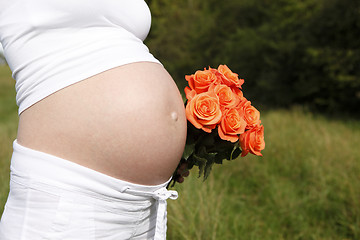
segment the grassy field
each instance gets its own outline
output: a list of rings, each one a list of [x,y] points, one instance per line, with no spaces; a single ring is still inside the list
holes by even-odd
[[[18,124],[17,108],[15,100],[15,92],[14,88],[15,82],[11,77],[10,70],[5,65],[0,65],[0,215],[3,211],[3,206],[6,200],[8,194],[9,188],[9,169],[10,161],[12,150],[12,141],[16,138],[17,122]]]
[[[225,240],[239,239],[250,240],[284,239],[295,240],[300,239],[309,240],[313,239],[330,240],[360,239],[360,121],[333,120],[308,113],[300,109],[288,111],[279,110],[262,113],[262,121],[265,128],[266,149],[263,153],[264,157],[247,156],[214,168],[212,174],[205,183],[196,177],[197,172],[193,171],[185,183],[176,186],[180,196],[176,201],[168,200],[168,239],[175,240],[210,240],[214,239]],[[13,88],[14,83],[7,68],[0,66],[0,215],[8,193],[9,170],[12,142],[16,136],[17,111],[14,99],[15,95]]]

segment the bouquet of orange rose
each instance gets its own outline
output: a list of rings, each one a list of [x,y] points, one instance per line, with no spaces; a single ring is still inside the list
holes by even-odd
[[[209,68],[202,71],[197,71],[193,74],[185,77],[189,85],[185,88],[186,100],[186,116],[189,123],[185,149],[182,158],[181,163],[187,162],[187,170],[194,168],[192,166],[198,166],[199,170],[199,177],[203,175],[204,181],[208,177],[211,171],[213,164],[221,164],[225,160],[231,160],[235,159],[241,155],[243,157],[250,153],[255,155],[262,156],[261,151],[265,148],[264,135],[264,128],[261,124],[260,117],[260,113],[244,96],[241,90],[244,80],[239,78],[238,74],[234,73],[225,65],[220,65],[217,69]],[[177,168],[172,179],[176,179],[180,174]]]

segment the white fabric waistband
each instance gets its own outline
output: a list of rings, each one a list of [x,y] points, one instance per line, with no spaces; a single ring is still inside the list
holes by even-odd
[[[14,151],[11,162],[11,178],[15,181],[21,181],[27,185],[27,180],[33,182],[45,183],[49,186],[55,186],[59,188],[68,189],[78,192],[90,197],[101,198],[109,198],[114,201],[124,198],[124,193],[126,193],[126,200],[132,201],[146,200],[152,198],[156,200],[157,208],[156,227],[154,240],[161,240],[166,239],[166,226],[167,216],[166,209],[166,199],[177,199],[178,195],[176,191],[165,189],[171,179],[162,184],[156,185],[143,185],[132,183],[109,176],[67,160],[42,152],[38,151],[22,146],[15,140],[13,144]]]

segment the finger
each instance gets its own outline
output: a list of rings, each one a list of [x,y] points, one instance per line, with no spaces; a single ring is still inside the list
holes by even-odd
[[[190,173],[190,171],[186,171],[182,173],[181,176],[184,177],[188,177]]]
[[[184,178],[181,176],[179,176],[176,181],[180,183],[183,183],[184,182]]]
[[[189,170],[184,170],[178,169],[177,172],[178,175],[186,177],[189,175]]]
[[[182,164],[181,162],[179,169],[181,170],[185,170],[187,168],[188,164],[189,163],[184,162]]]

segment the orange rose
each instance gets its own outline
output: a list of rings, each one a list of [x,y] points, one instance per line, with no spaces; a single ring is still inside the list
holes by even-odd
[[[242,157],[246,156],[249,152],[255,155],[262,156],[261,151],[265,148],[264,133],[264,128],[261,124],[261,126],[256,126],[246,131],[242,134],[241,134],[239,138],[240,142],[240,145],[242,149],[242,153],[241,155]]]
[[[236,95],[238,96],[241,101],[244,101],[245,99],[243,95],[243,93],[239,88],[235,87],[233,87],[232,90],[235,94]]]
[[[186,96],[187,100],[191,100],[192,98],[196,96],[196,92],[195,90],[191,90],[189,87],[185,87],[184,91]]]
[[[234,143],[235,142],[239,139],[238,135],[244,133],[246,125],[246,123],[241,114],[241,112],[237,111],[238,110],[233,108],[231,109],[227,109],[223,112],[223,116],[219,127],[218,128],[218,133],[220,138],[224,140],[230,141]]]
[[[209,91],[213,91],[218,97],[219,98],[220,106],[223,108],[230,108],[234,107],[240,103],[240,96],[229,87],[226,85],[221,84],[219,85],[214,85],[210,86]]]
[[[211,93],[201,93],[196,95],[187,103],[186,108],[186,114],[187,118],[196,128],[204,130],[206,132],[210,133],[212,129],[214,129],[221,120],[222,113],[221,113],[219,101],[217,97]]]
[[[208,70],[204,69],[204,71],[196,71],[195,74],[185,76],[185,78],[188,82],[191,89],[196,91],[197,94],[205,92],[207,92],[210,85],[213,84],[217,83],[219,81],[214,71],[213,72],[211,68]]]
[[[254,127],[255,126],[260,125],[261,121],[260,120],[260,113],[256,108],[251,105],[251,102],[246,100],[247,101],[242,102],[240,105],[244,114],[244,118],[247,123],[247,125],[246,129],[249,129]]]
[[[235,86],[236,87],[241,88],[242,84],[244,83],[244,79],[240,79],[238,78],[238,74],[232,72],[227,66],[228,65],[219,65],[218,70],[218,72],[220,75],[223,83],[231,87]]]

